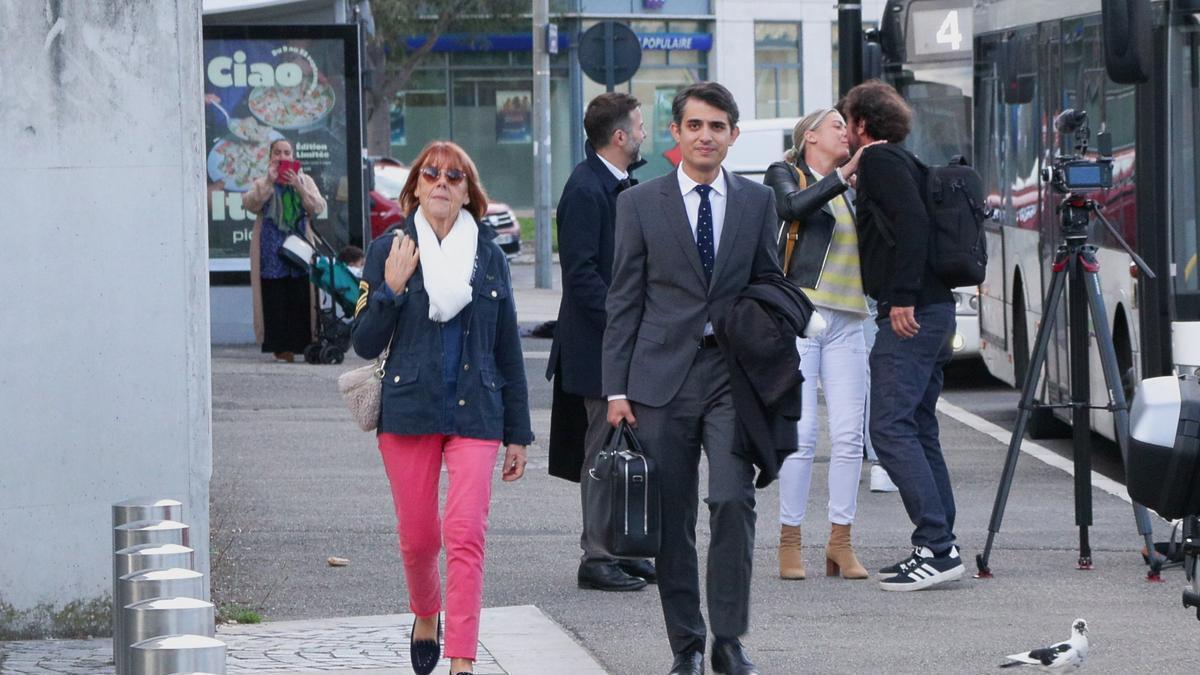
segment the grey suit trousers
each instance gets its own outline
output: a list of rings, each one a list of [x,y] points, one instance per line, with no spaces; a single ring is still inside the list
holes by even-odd
[[[700,349],[678,394],[664,407],[650,407],[633,402],[638,437],[645,452],[657,461],[661,494],[661,547],[656,562],[659,591],[672,652],[704,651],[707,632],[701,612],[695,530],[697,519],[700,452],[703,447],[708,460],[708,504],[711,534],[707,563],[706,598],[714,636],[735,639],[748,631],[750,590],[755,524],[754,465],[732,452],[736,419],[730,389],[728,371],[719,348]]]

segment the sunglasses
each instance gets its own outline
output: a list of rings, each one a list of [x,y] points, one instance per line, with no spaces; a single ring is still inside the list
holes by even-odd
[[[430,183],[434,183],[444,174],[448,183],[452,185],[458,185],[466,178],[466,173],[459,169],[447,169],[443,170],[433,166],[426,166],[421,169],[420,173],[423,178]]]

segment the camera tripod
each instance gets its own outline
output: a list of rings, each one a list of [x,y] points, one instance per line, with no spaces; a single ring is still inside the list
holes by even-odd
[[[991,516],[986,546],[976,560],[979,578],[990,578],[992,574],[988,564],[995,537],[999,531],[1014,477],[1021,444],[1029,417],[1035,409],[1068,408],[1072,411],[1075,522],[1080,531],[1078,569],[1093,569],[1088,530],[1092,525],[1089,354],[1088,336],[1089,314],[1094,328],[1110,404],[1102,408],[1113,412],[1115,434],[1123,459],[1126,455],[1129,431],[1129,409],[1123,387],[1098,275],[1100,266],[1096,254],[1096,247],[1087,243],[1091,215],[1095,215],[1130,255],[1146,278],[1156,278],[1144,261],[1131,249],[1094,201],[1070,192],[1059,205],[1062,216],[1063,238],[1054,257],[1050,287],[1043,304],[1044,312],[1024,379],[1018,413]],[[1068,323],[1071,401],[1065,404],[1049,405],[1035,402],[1035,396],[1061,303],[1066,294],[1068,298]],[[1145,507],[1135,503],[1133,507],[1138,534],[1144,538],[1150,565],[1149,580],[1158,580],[1163,558],[1153,549],[1151,516]]]

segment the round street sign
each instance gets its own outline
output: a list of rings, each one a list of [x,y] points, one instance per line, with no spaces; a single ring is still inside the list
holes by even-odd
[[[581,37],[578,53],[581,69],[592,80],[610,87],[630,80],[639,68],[641,60],[641,44],[635,33],[625,24],[612,21],[603,21],[589,28]]]

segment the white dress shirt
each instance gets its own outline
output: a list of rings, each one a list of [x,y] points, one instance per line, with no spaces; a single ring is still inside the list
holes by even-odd
[[[629,175],[627,171],[623,171],[617,168],[607,160],[600,154],[596,152],[596,155],[606,167],[618,180],[625,180]]]
[[[720,170],[717,176],[710,185],[712,189],[708,196],[712,212],[713,223],[714,263],[719,255],[719,249],[725,216],[727,200],[727,187],[723,170]],[[677,176],[684,202],[685,208],[694,240],[698,239],[698,229],[697,222],[701,198],[695,187],[700,184],[691,179],[683,170],[682,165],[677,171]],[[712,335],[714,331],[711,321],[704,326],[704,335]]]
[[[727,200],[727,187],[723,169],[711,184],[712,190],[709,194],[709,198],[713,219],[714,259],[719,255],[719,249],[725,216]],[[701,198],[694,188],[699,184],[688,176],[681,166],[676,173],[694,241],[697,237],[697,221]]]
[[[720,240],[726,211],[727,199],[727,184],[722,169],[711,184],[712,189],[709,196],[713,219],[714,255],[714,263],[719,251]],[[694,241],[698,237],[697,226],[698,214],[701,200],[700,195],[694,189],[699,183],[691,179],[680,166],[676,173]],[[621,400],[628,398],[623,394],[607,395],[608,401]],[[709,321],[704,328],[704,335],[713,335],[713,326]]]

